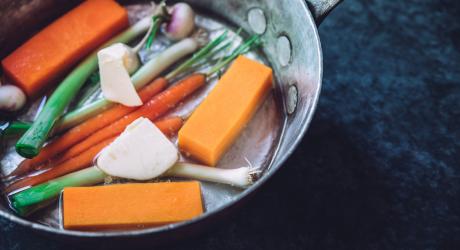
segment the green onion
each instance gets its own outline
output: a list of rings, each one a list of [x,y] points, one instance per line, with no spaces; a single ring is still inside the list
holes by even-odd
[[[59,195],[62,190],[67,187],[86,186],[94,185],[103,182],[107,175],[96,167],[93,166],[70,174],[65,175],[55,179],[24,190],[14,194],[9,197],[12,206],[14,210],[21,214],[29,208],[39,205],[43,202],[51,200]],[[164,177],[178,177],[189,178],[225,184],[241,188],[244,188],[251,185],[257,177],[258,170],[247,167],[242,167],[235,169],[222,169],[187,163],[177,163],[162,175]]]
[[[37,155],[40,151],[43,145],[47,139],[56,122],[70,102],[78,92],[81,87],[95,70],[97,67],[97,50],[84,59],[58,86],[58,87],[53,93],[36,119],[31,127],[19,140],[16,145],[16,150],[22,157],[31,158]],[[144,19],[134,25],[104,44],[102,48],[117,42],[126,43],[137,37],[149,28]]]
[[[63,176],[47,182],[38,185],[20,192],[12,195],[10,198],[11,203],[16,209],[33,205],[40,203],[46,200],[51,199],[57,196],[65,187],[80,186],[85,186],[94,185],[98,183],[103,182],[106,175],[96,167],[90,167],[85,169],[69,174]]]
[[[156,10],[154,8],[154,14],[152,17],[152,24],[149,30],[146,45],[146,49],[150,49],[151,46],[156,35],[157,34],[160,27],[163,22],[170,20],[171,16],[168,12],[167,7],[165,1],[162,1]],[[139,50],[140,48],[136,49]]]
[[[142,66],[131,78],[133,84],[137,90],[141,89],[143,87],[165,70],[177,61],[187,55],[195,51],[198,47],[198,42],[193,38],[186,38],[175,44],[163,51],[154,58]],[[64,115],[57,125],[57,131],[61,131],[73,127],[90,118],[114,105],[114,103],[103,98],[83,107],[79,108]]]
[[[8,137],[12,136],[21,135],[30,128],[30,124],[28,123],[23,122],[19,121],[16,121],[12,122],[8,122],[4,124],[0,127],[0,133],[2,137]]]
[[[223,60],[208,71],[207,76],[210,76],[217,72],[222,68],[232,61],[238,56],[246,53],[256,46],[260,45],[260,36],[256,35],[253,35],[246,41],[241,45],[236,48],[231,54],[231,55],[223,59]]]
[[[173,77],[178,75],[191,66],[205,57],[205,56],[210,54],[211,50],[212,50],[224,40],[225,40],[227,35],[228,31],[225,31],[225,32],[210,42],[199,51],[194,54],[194,55],[171,72],[165,77],[168,79],[172,79]]]
[[[85,105],[88,100],[100,89],[100,85],[99,83],[100,79],[99,70],[94,71],[87,81],[86,86],[84,86],[79,101],[75,104],[75,108],[79,108]]]
[[[149,36],[146,43],[146,48],[149,49],[150,49],[154,39],[155,38],[161,24],[164,20],[164,18],[160,16],[153,16],[152,19],[152,31]]]

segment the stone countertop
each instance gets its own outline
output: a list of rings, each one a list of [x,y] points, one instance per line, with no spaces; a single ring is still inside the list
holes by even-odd
[[[326,19],[319,29],[324,53],[324,82],[319,105],[311,125],[302,143],[280,171],[245,207],[217,225],[207,233],[182,242],[172,249],[460,249],[460,20],[460,2],[455,0],[389,1],[381,0],[346,0]],[[76,245],[67,245],[47,239],[0,219],[0,249],[73,249]]]

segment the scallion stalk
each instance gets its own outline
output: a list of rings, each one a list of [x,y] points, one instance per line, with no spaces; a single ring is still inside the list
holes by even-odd
[[[175,69],[166,76],[167,79],[171,79],[176,76],[178,75],[188,68],[192,67],[192,65],[198,62],[202,59],[207,55],[209,55],[212,50],[223,41],[225,40],[227,35],[228,31],[226,31],[210,42],[205,46],[197,52],[190,58]]]
[[[67,187],[86,186],[102,183],[107,176],[104,172],[93,166],[70,174],[65,175],[55,179],[21,191],[10,196],[10,200],[13,207],[16,211],[28,211],[27,207],[33,207],[43,202],[57,197],[62,190]],[[166,177],[182,177],[217,183],[225,184],[241,188],[245,188],[251,185],[255,180],[258,172],[253,170],[248,167],[242,167],[235,169],[222,169],[187,163],[177,163],[161,176]]]
[[[86,83],[83,87],[81,91],[83,93],[79,94],[79,99],[77,103],[75,104],[75,108],[79,108],[85,106],[89,99],[93,97],[100,88],[100,82],[99,84],[100,79],[99,72],[97,69],[89,78]]]
[[[90,167],[85,169],[72,173],[63,176],[27,189],[18,193],[14,194],[10,197],[11,204],[16,208],[25,207],[37,204],[49,199],[56,197],[65,187],[82,186],[87,186],[97,184],[103,182],[106,175],[102,171],[95,167]]]
[[[97,50],[89,55],[62,81],[53,93],[36,119],[33,124],[19,140],[16,145],[17,152],[22,156],[27,158],[31,158],[37,155],[40,151],[42,147],[56,123],[59,117],[61,116],[65,109],[78,92],[81,87],[92,73],[97,67]],[[149,18],[140,21],[120,34],[116,36],[103,45],[102,47],[105,47],[111,44],[119,42],[123,43],[127,43],[146,31],[149,27]]]

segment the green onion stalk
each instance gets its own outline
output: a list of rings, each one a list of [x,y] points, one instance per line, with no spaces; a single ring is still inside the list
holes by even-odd
[[[63,113],[65,109],[78,92],[82,86],[90,76],[97,68],[97,50],[84,59],[59,85],[53,93],[32,125],[27,131],[19,140],[16,145],[17,152],[22,156],[27,158],[31,158],[37,155],[42,147],[59,118]],[[134,39],[147,31],[150,25],[150,18],[145,18],[110,40],[101,47],[105,47],[115,43],[126,43]]]
[[[10,197],[10,204],[17,213],[21,215],[25,215],[33,211],[33,209],[27,209],[46,201],[56,198],[65,187],[82,186],[88,186],[97,184],[103,181],[106,175],[97,168],[91,167],[72,173],[71,173],[55,179],[17,193]]]
[[[11,137],[19,135],[21,135],[30,128],[30,124],[25,122],[17,121],[13,121],[15,122],[7,122],[0,126],[0,137],[3,138]]]
[[[69,187],[94,185],[103,182],[107,175],[96,167],[93,166],[88,168],[68,174],[52,180],[10,195],[9,199],[14,210],[21,215],[26,215],[36,210],[35,208],[57,197],[64,188]],[[245,187],[251,184],[255,178],[256,170],[245,167],[237,169],[219,169],[211,171],[209,167],[202,166],[184,163],[178,163],[169,170],[163,176],[192,178],[209,181],[227,184],[239,187]],[[224,58],[218,67],[214,67],[205,75],[210,76],[217,72],[228,64],[239,55],[243,54],[247,52],[259,43],[259,36],[253,36],[244,43],[235,49],[231,55]],[[219,42],[213,41],[199,51],[191,58],[196,63],[207,58],[216,52],[212,49],[219,45],[224,39],[218,36]],[[187,64],[191,67],[195,64],[188,60],[182,64]],[[187,69],[187,67],[182,67],[182,71]],[[223,49],[221,47],[216,49]]]
[[[100,82],[99,84],[100,79],[99,70],[94,71],[87,81],[87,83],[85,84],[80,92],[79,97],[77,97],[78,101],[75,105],[76,109],[84,106],[96,93],[100,88]]]

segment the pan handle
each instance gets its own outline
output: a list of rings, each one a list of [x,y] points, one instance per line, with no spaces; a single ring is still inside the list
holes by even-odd
[[[306,2],[310,10],[311,11],[317,25],[320,25],[323,20],[342,0],[306,0]]]

